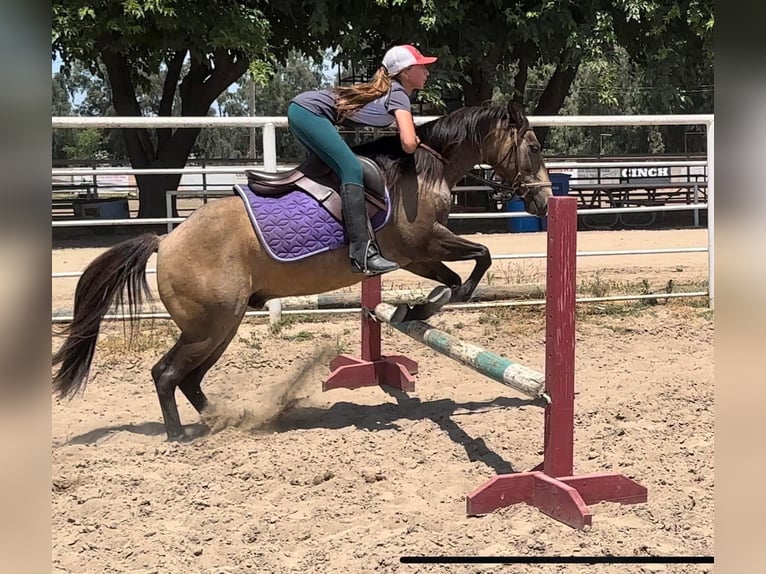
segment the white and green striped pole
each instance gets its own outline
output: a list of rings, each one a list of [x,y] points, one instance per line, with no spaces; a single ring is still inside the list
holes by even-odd
[[[461,363],[491,379],[535,399],[542,397],[549,401],[545,392],[545,376],[539,372],[487,350],[480,346],[465,342],[438,329],[422,321],[391,322],[391,320],[397,310],[396,306],[386,303],[380,303],[375,308],[375,314],[377,318],[432,349]]]

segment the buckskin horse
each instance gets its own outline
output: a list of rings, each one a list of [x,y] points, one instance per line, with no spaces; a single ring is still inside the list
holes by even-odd
[[[160,299],[181,332],[176,344],[151,368],[168,440],[186,439],[174,395],[178,387],[200,414],[209,403],[200,385],[205,374],[217,362],[233,338],[248,308],[261,309],[269,299],[322,293],[358,283],[366,276],[352,272],[341,224],[332,214],[331,204],[338,199],[332,188],[334,175],[308,161],[287,174],[250,174],[248,185],[231,196],[202,205],[168,235],[144,234],[117,244],[89,263],[78,282],[74,299],[74,318],[62,331],[66,338],[53,357],[52,366],[61,365],[53,378],[53,391],[61,398],[74,396],[86,383],[103,318],[114,303],[121,308],[127,295],[128,319],[134,322],[144,299],[153,297],[144,274],[149,257],[157,251],[157,282]],[[398,136],[385,136],[353,149],[369,169],[371,159],[386,182],[377,198],[367,198],[384,209],[371,216],[382,253],[409,272],[446,285],[430,303],[404,307],[397,320],[425,319],[447,302],[467,302],[492,261],[487,247],[456,236],[446,226],[451,204],[451,188],[477,164],[488,164],[502,177],[506,191],[522,197],[527,213],[544,217],[552,191],[539,143],[520,105],[513,103],[462,108],[416,128],[422,144],[412,156],[401,151]],[[475,267],[465,282],[442,262],[475,260]],[[325,235],[315,234],[313,249],[297,248],[289,241],[313,234],[320,227]],[[367,187],[376,188],[374,175],[365,178]],[[313,213],[321,223],[304,219]],[[257,220],[270,214],[277,220]]]

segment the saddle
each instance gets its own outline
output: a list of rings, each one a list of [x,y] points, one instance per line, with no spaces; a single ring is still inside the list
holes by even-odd
[[[342,204],[339,192],[340,178],[318,156],[311,154],[304,162],[293,170],[278,173],[249,170],[245,171],[248,181],[248,187],[254,194],[264,196],[274,196],[283,194],[299,188],[313,197],[339,221],[342,221]],[[363,168],[363,177],[368,215],[371,216],[379,210],[386,211],[386,185],[384,176],[379,166],[368,157],[356,155]]]

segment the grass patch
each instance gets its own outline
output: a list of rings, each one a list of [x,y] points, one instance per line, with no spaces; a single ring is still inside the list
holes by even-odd
[[[347,354],[351,353],[351,349],[348,341],[341,336],[338,336],[335,341],[334,350],[336,355]]]
[[[283,335],[280,337],[282,340],[293,341],[306,341],[314,339],[314,334],[308,331],[303,330],[293,335]]]
[[[586,320],[590,318],[607,316],[620,317],[633,317],[638,316],[647,309],[648,305],[642,300],[636,301],[613,302],[597,303],[590,303],[578,304],[576,308],[576,320]]]
[[[251,332],[248,338],[240,337],[239,340],[245,345],[255,350],[262,350],[262,343],[259,336],[255,332]]]
[[[545,276],[544,271],[539,264],[524,260],[518,261],[505,261],[499,266],[499,270],[503,277],[506,284],[532,284],[544,282]]]
[[[272,335],[278,335],[283,331],[294,325],[303,324],[325,323],[329,320],[328,317],[320,314],[283,313],[278,321],[269,324],[269,329]]]
[[[613,281],[606,280],[603,276],[603,271],[599,270],[593,274],[591,278],[585,281],[578,290],[578,291],[584,295],[600,298],[608,296],[612,289],[612,285]]]
[[[154,320],[150,324],[136,328],[131,337],[127,325],[122,329],[115,329],[103,334],[98,342],[98,352],[107,364],[112,364],[120,362],[129,357],[134,357],[149,352],[165,351],[175,343],[180,333],[176,325],[169,321]]]

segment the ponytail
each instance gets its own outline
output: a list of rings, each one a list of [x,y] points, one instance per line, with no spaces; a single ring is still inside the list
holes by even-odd
[[[332,88],[336,96],[336,106],[340,122],[344,120],[365,104],[376,99],[385,94],[389,91],[391,84],[391,78],[386,71],[384,67],[380,67],[369,82],[358,84],[352,86]]]

